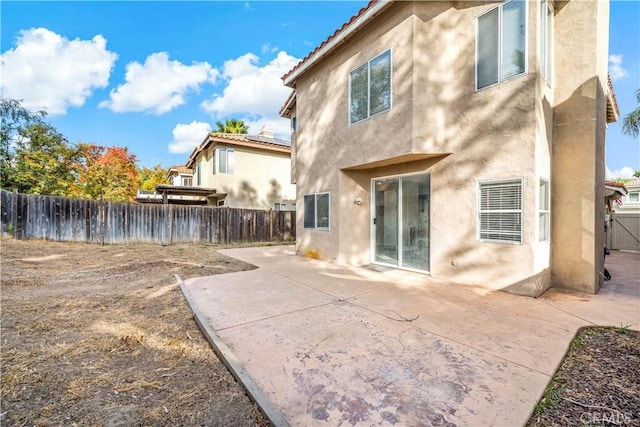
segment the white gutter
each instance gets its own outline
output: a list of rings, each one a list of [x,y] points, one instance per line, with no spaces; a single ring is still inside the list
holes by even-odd
[[[302,74],[315,64],[327,54],[334,49],[348,37],[350,36],[382,10],[389,6],[395,0],[381,0],[369,8],[364,14],[360,16],[344,30],[328,42],[319,50],[305,61],[302,64],[283,80],[284,85],[293,88],[292,83]]]

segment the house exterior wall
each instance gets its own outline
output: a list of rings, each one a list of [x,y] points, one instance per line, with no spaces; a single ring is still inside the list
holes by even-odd
[[[295,185],[291,184],[291,159],[289,154],[232,145],[218,144],[213,144],[198,156],[196,163],[201,169],[201,183],[197,186],[215,188],[218,193],[227,194],[218,199],[212,198],[208,202],[215,205],[218,201],[224,198],[226,207],[257,209],[273,209],[276,202],[295,199]],[[216,164],[216,174],[213,173],[213,152],[218,147],[225,147],[234,149],[234,174],[219,173]],[[196,185],[196,178],[194,173],[194,185]]]
[[[609,3],[604,1],[569,1],[556,13],[556,75],[553,140],[553,163],[552,220],[554,229],[552,248],[553,283],[560,287],[592,293],[597,292],[603,282],[604,212],[602,208],[604,197],[604,154],[606,122],[607,43],[608,37]]]
[[[538,241],[539,178],[550,181],[553,195],[558,176],[571,175],[564,180],[570,181],[585,167],[595,172],[596,144],[601,132],[591,131],[591,163],[574,165],[567,173],[552,165],[558,124],[553,117],[559,90],[545,81],[538,71],[540,1],[528,1],[526,13],[527,73],[482,90],[475,89],[476,18],[502,2],[394,2],[377,20],[362,27],[356,35],[296,80],[297,102],[296,176],[298,201],[297,248],[299,253],[356,265],[371,263],[371,179],[409,173],[429,173],[431,182],[430,241],[430,274],[436,278],[537,296],[551,285],[551,243]],[[481,181],[521,179],[523,183],[523,240],[521,244],[481,243],[478,238],[478,186]],[[391,48],[392,64],[392,106],[390,110],[353,125],[348,120],[349,72]],[[330,192],[330,230],[304,229],[304,194]],[[571,34],[573,14],[585,15],[581,21],[588,32],[593,27],[594,2],[569,1],[586,5],[567,8],[568,22],[556,21],[556,32]],[[568,53],[556,48],[556,69],[563,67],[554,80],[560,82],[574,67],[566,62],[585,48],[578,36],[572,36],[572,43],[582,48]],[[584,63],[583,76],[596,76],[595,62],[601,60],[602,50]],[[574,213],[552,216],[552,231],[565,227]],[[592,239],[584,245],[593,256],[596,243],[594,210],[589,221]],[[555,262],[561,263],[572,258],[565,251],[556,249]],[[594,92],[589,105],[593,110],[601,100]],[[551,212],[560,205],[557,195],[552,200]],[[591,202],[597,198],[591,181]],[[401,163],[389,160],[403,155]],[[561,53],[570,57],[558,62]],[[605,20],[598,19],[598,26],[605,25]],[[585,268],[594,273],[597,266]],[[555,279],[563,281],[564,272]],[[582,110],[576,120],[583,120]]]

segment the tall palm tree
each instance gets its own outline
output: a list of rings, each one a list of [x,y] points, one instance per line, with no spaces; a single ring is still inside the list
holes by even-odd
[[[639,105],[637,108],[624,117],[622,125],[622,132],[632,137],[637,138],[640,134],[640,89],[636,91],[636,98]]]
[[[233,119],[226,119],[224,124],[219,121],[215,124],[218,127],[217,132],[226,133],[242,134],[246,134],[248,130],[248,126],[244,122],[243,120]]]

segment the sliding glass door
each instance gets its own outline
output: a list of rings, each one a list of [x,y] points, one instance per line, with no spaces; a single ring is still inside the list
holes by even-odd
[[[421,271],[429,271],[429,223],[430,201],[430,185],[429,174],[416,174],[376,179],[372,181],[372,190],[374,194],[372,206],[372,215],[373,219],[372,230],[373,250],[372,259],[375,263]]]

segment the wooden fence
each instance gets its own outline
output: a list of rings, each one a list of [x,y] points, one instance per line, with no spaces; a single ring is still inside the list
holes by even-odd
[[[171,244],[178,243],[203,243],[216,244],[295,241],[295,211],[274,211],[196,206],[138,204],[77,199],[52,196],[30,195],[0,190],[1,234],[12,234],[18,239],[33,239],[110,244],[141,243]]]

